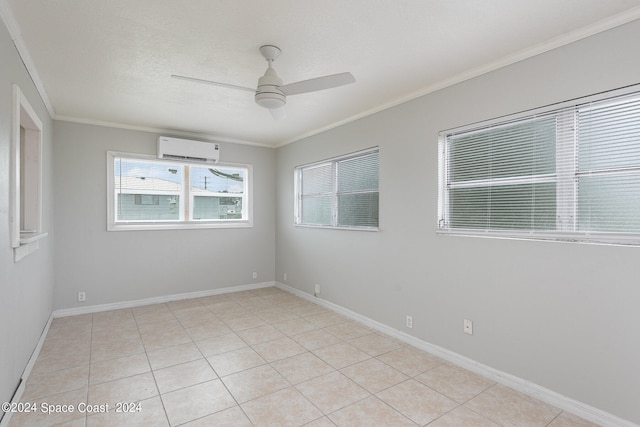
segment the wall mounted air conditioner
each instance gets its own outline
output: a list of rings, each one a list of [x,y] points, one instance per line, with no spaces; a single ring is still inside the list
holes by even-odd
[[[159,136],[157,146],[157,157],[161,159],[178,160],[194,162],[214,164],[218,162],[220,153],[219,144],[215,143],[190,140],[161,136]]]

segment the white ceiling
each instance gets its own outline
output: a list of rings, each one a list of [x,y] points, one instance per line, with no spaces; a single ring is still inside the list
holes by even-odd
[[[0,0],[1,12],[55,119],[100,124],[271,146],[278,146],[354,119],[417,96],[609,28],[640,18],[640,0],[206,0]],[[268,111],[255,104],[251,93],[172,79],[170,74],[180,74],[254,88],[267,65],[257,49],[264,44],[276,44],[283,52],[273,65],[285,83],[347,71],[354,74],[357,83],[320,92],[290,96],[287,101],[288,118],[275,122]]]

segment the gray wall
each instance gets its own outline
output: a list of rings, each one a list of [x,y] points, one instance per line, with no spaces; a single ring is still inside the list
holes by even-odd
[[[53,249],[52,144],[52,125],[48,114],[31,81],[4,25],[0,19],[0,288],[0,403],[9,400],[15,389],[52,311],[53,273]],[[43,123],[43,230],[49,232],[49,236],[39,241],[39,250],[14,264],[11,244],[9,223],[10,145],[12,129],[13,83],[17,84]]]
[[[254,228],[182,230],[122,231],[106,232],[107,194],[106,150],[155,154],[157,134],[56,121],[54,127],[55,196],[56,200],[55,226],[57,238],[55,244],[56,255],[54,309],[110,303],[256,283],[274,280],[275,250],[275,150],[245,145],[221,143],[221,162],[253,164],[254,178]],[[78,291],[86,291],[86,303],[77,303]],[[251,278],[253,271],[258,273],[258,279]]]
[[[277,149],[277,222],[276,279],[311,294],[315,282],[322,286],[322,298],[430,342],[634,422],[640,422],[640,280],[640,248],[442,236],[436,234],[437,208],[437,134],[442,130],[640,82],[640,57],[637,53],[637,41],[640,37],[640,22],[634,22],[414,100],[360,120]],[[364,232],[293,227],[293,167],[376,145],[380,147],[380,232]],[[474,320],[474,336],[463,334],[463,319]],[[414,329],[404,329],[405,315],[413,315]]]

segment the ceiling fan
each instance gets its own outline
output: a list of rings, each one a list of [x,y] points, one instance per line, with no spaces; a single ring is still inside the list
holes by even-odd
[[[251,92],[255,94],[255,102],[259,105],[269,110],[275,119],[280,119],[286,117],[286,111],[284,107],[286,103],[287,96],[323,90],[341,86],[355,82],[354,76],[348,72],[324,76],[283,85],[281,80],[272,66],[273,61],[280,55],[281,51],[277,46],[271,45],[263,45],[259,50],[268,63],[268,67],[263,76],[258,79],[258,84],[256,89],[230,84],[174,74],[170,77],[184,80]]]

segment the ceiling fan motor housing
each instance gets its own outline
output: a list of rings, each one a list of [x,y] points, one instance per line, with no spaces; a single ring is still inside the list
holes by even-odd
[[[280,88],[282,81],[277,75],[273,68],[269,67],[263,76],[258,79],[258,86],[255,95],[255,100],[258,105],[268,109],[273,109],[283,107],[286,103],[286,96]]]

